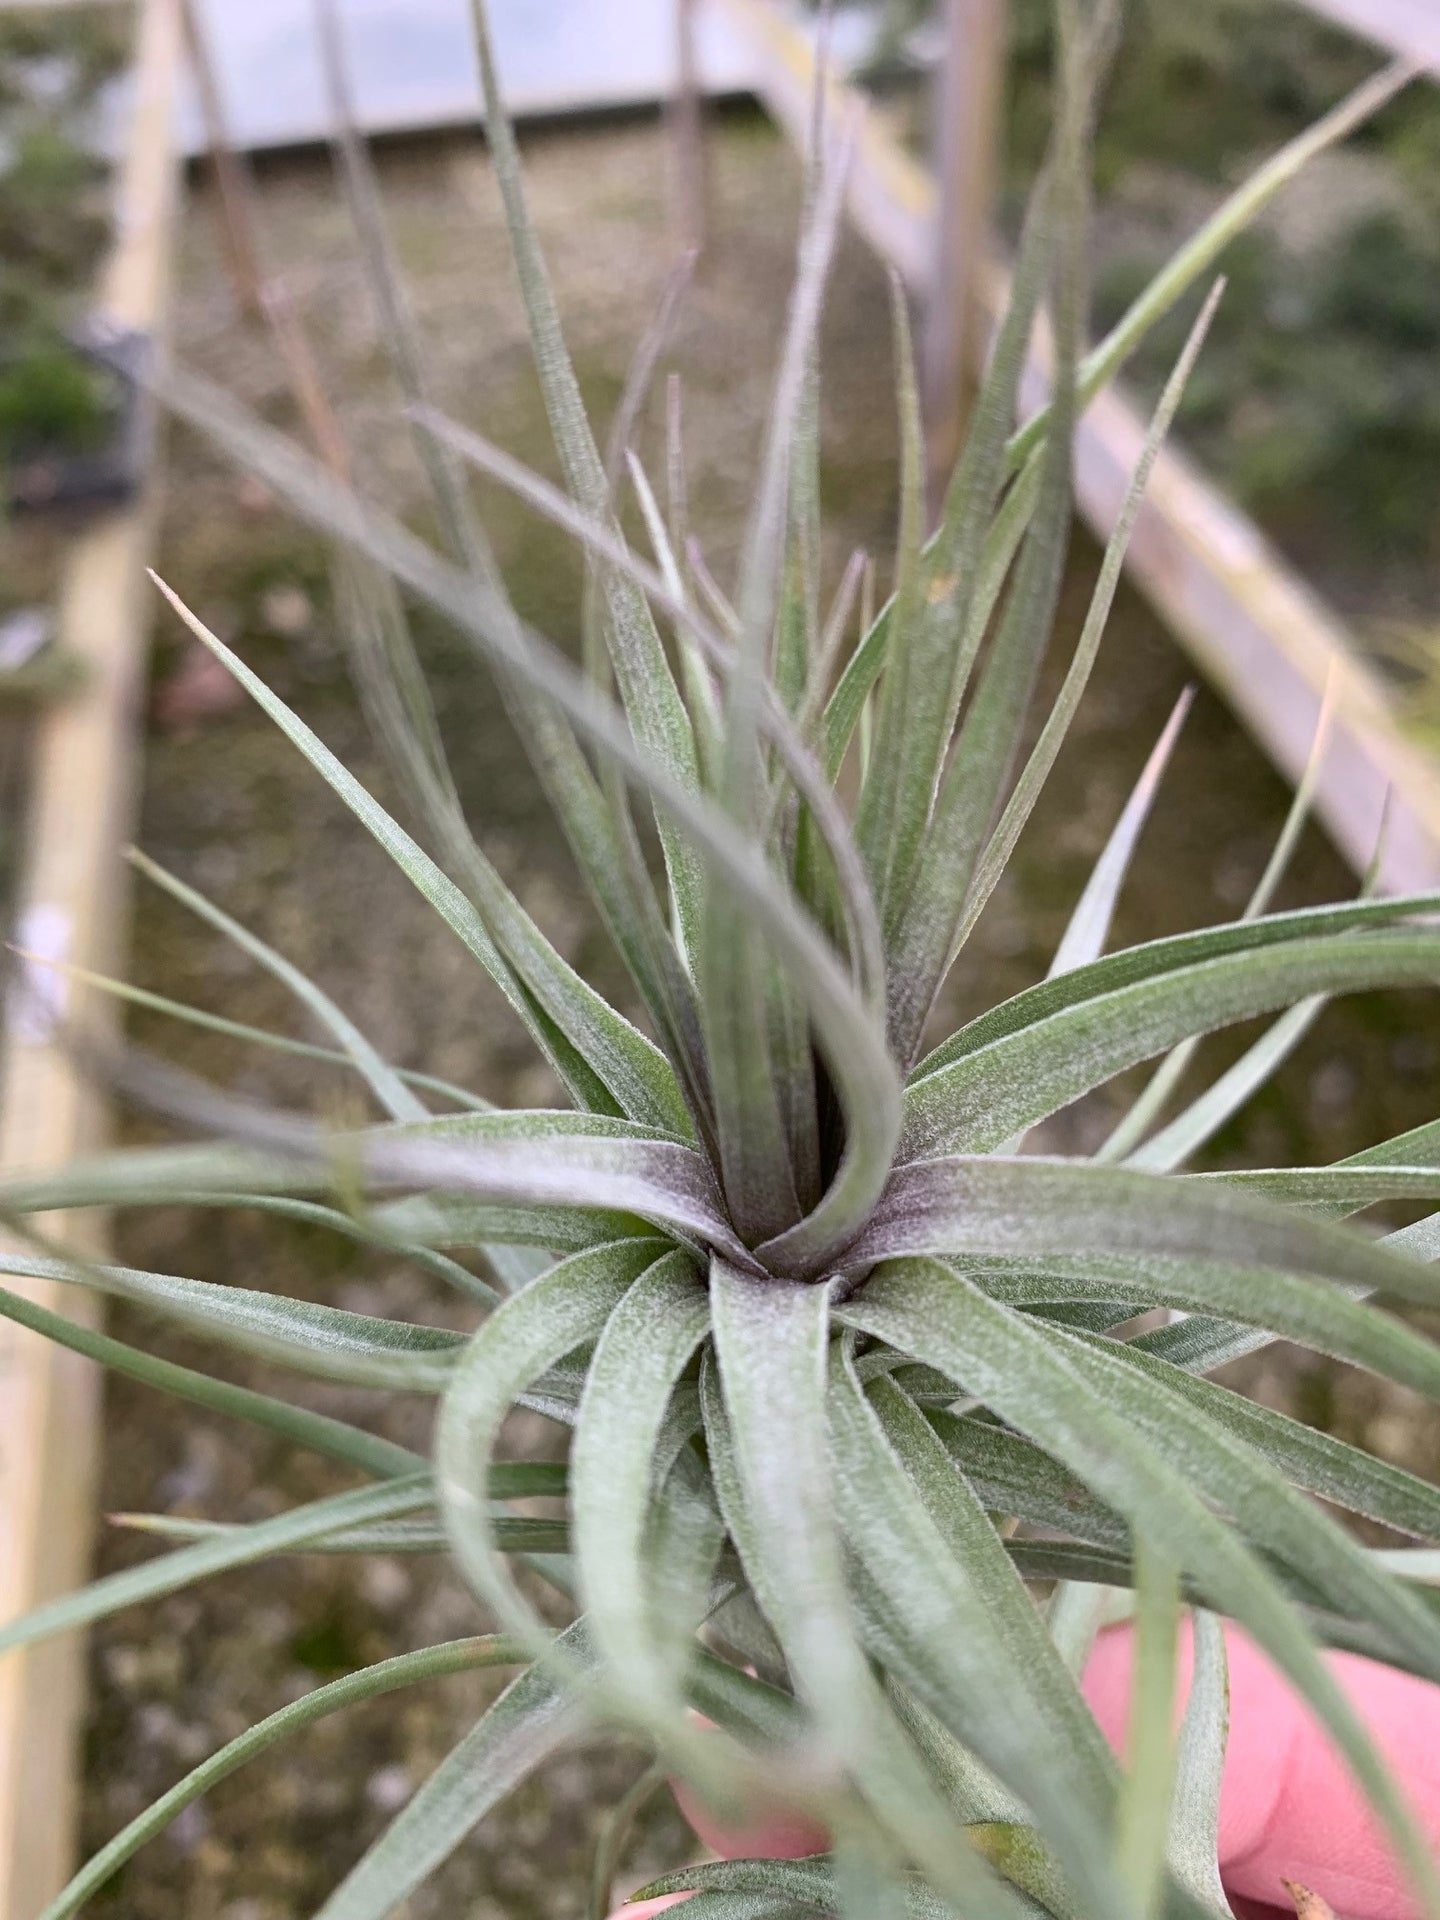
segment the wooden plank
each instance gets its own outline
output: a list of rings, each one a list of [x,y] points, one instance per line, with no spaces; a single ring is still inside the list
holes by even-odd
[[[1347,632],[1245,517],[1181,455],[1167,449],[1157,461],[1129,553],[1129,573],[1284,774],[1293,781],[1303,769],[1327,680],[1337,680],[1336,722],[1317,797],[1317,812],[1342,853],[1362,871],[1373,853],[1388,792],[1390,804],[1381,883],[1396,892],[1440,886],[1440,767],[1399,728],[1383,683],[1361,659]],[[889,134],[851,88],[831,79],[828,112],[838,119],[861,115],[849,191],[849,212],[859,230],[923,298],[933,279],[936,192],[931,174]],[[1077,495],[1085,517],[1100,538],[1109,534],[1144,438],[1143,417],[1118,385],[1089,406],[1076,437]],[[728,15],[748,33],[762,68],[762,98],[795,141],[804,140],[815,61],[810,43],[768,0],[722,0]],[[981,303],[991,326],[1004,307],[1009,277],[992,259],[980,278]],[[1025,404],[1039,405],[1049,385],[1042,341],[1025,372]]]
[[[84,691],[37,722],[30,815],[18,923],[20,941],[91,968],[115,969],[123,898],[118,850],[130,831],[136,802],[136,727],[153,594],[143,573],[152,545],[157,492],[152,478],[144,498],[98,521],[76,540],[65,567],[59,615],[62,644],[86,662]],[[8,1618],[85,1579],[93,1535],[99,1380],[87,1362],[0,1321],[0,1618]],[[0,1660],[0,1920],[32,1920],[70,1872],[79,1785],[77,1740],[83,1707],[83,1648],[73,1637]],[[115,246],[102,283],[101,307],[118,327],[157,332],[166,310],[179,173],[172,128],[183,45],[179,0],[140,0],[134,116],[118,189]],[[37,968],[33,981],[19,980],[7,1003],[0,1099],[0,1169],[61,1165],[104,1137],[104,1105],[52,1039],[56,978]],[[99,1249],[103,1223],[88,1216],[47,1221],[47,1230],[87,1253]],[[62,1007],[67,1021],[94,1033],[106,1016],[72,989]],[[11,1281],[61,1311],[77,1309],[76,1290]]]
[[[925,405],[928,496],[934,510],[963,444],[971,339],[987,332],[977,278],[993,247],[992,226],[1000,101],[1006,51],[1008,0],[944,0],[945,50],[936,88],[934,145],[939,201],[936,225],[936,261],[927,300],[921,341],[922,386]]]

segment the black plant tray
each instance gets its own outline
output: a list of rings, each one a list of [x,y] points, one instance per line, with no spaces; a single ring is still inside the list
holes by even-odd
[[[132,499],[140,487],[149,458],[151,412],[138,377],[150,348],[149,335],[119,329],[97,317],[70,336],[74,348],[100,370],[109,388],[112,423],[108,445],[80,452],[43,448],[12,458],[0,473],[0,489],[9,512],[18,515],[48,512],[77,514],[119,507]]]

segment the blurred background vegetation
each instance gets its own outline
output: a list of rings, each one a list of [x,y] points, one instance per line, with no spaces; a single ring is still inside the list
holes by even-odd
[[[90,451],[101,441],[109,425],[111,403],[107,383],[68,346],[67,333],[86,312],[108,233],[108,170],[93,148],[97,109],[104,90],[129,59],[129,18],[122,8],[51,7],[0,11],[0,462],[49,450]]]

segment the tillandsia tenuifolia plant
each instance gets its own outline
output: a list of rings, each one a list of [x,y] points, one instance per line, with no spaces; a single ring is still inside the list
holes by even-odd
[[[402,827],[244,663],[169,599],[393,858],[500,989],[571,1097],[566,1111],[511,1111],[386,1062],[318,986],[173,878],[149,871],[292,987],[330,1046],[234,1032],[353,1067],[385,1119],[342,1127],[245,1105],[130,1057],[129,1081],[210,1140],[114,1153],[0,1188],[6,1220],[82,1205],[245,1204],[317,1221],[401,1255],[473,1304],[473,1334],[372,1318],[248,1289],[83,1262],[41,1245],[8,1270],[97,1288],[298,1375],[436,1397],[434,1457],[79,1328],[8,1292],[0,1312],[159,1388],[249,1421],[357,1470],[363,1485],[253,1525],[155,1519],[175,1549],[4,1627],[9,1648],[279,1552],[448,1552],[502,1635],[427,1647],[318,1688],[223,1748],[102,1849],[46,1912],[66,1916],[211,1782],[327,1713],[427,1676],[494,1662],[525,1667],[322,1906],[323,1920],[393,1914],[503,1794],[585,1724],[623,1724],[721,1806],[776,1792],[834,1836],[825,1855],[692,1870],[694,1920],[805,1914],[1118,1917],[1223,1915],[1215,1831],[1226,1692],[1220,1614],[1238,1621],[1305,1697],[1365,1788],[1427,1911],[1440,1913],[1435,1863],[1321,1651],[1344,1646],[1440,1680],[1440,1624],[1415,1559],[1367,1551],[1316,1498],[1421,1541],[1440,1539],[1440,1492],[1206,1379],[1219,1364],[1283,1336],[1440,1399],[1440,1349],[1370,1297],[1436,1306],[1440,1213],[1381,1239],[1342,1222],[1381,1201],[1440,1195],[1440,1121],[1334,1166],[1191,1175],[1186,1161],[1286,1055],[1329,994],[1440,980],[1440,894],[1267,912],[1307,795],[1241,920],[1106,955],[1110,914],[1180,717],[1166,730],[1075,911],[1049,977],[927,1047],[929,1018],[1054,763],[1094,659],[1146,474],[1199,346],[1211,295],[1164,396],[1057,698],[1027,754],[1020,749],[1067,552],[1075,418],[1151,324],[1208,274],[1230,236],[1314,153],[1384,103],[1408,76],[1381,74],[1236,192],[1098,349],[1083,355],[1086,146],[1112,24],[1107,7],[1060,0],[1054,135],[963,452],[932,533],[922,522],[922,453],[903,301],[896,299],[903,495],[892,597],[875,612],[852,565],[828,608],[821,599],[815,333],[844,194],[847,129],[820,115],[797,277],[734,591],[716,586],[687,527],[677,407],[659,496],[628,445],[662,343],[646,343],[607,458],[596,446],[563,344],[478,6],[489,140],[565,488],[550,488],[435,411],[363,145],[352,132],[335,20],[320,8],[347,188],[447,551],[427,545],[350,486],[333,435],[317,461],[193,375],[157,373],[163,399],[333,540],[337,596],[361,691],[404,784],[420,839]],[[494,673],[650,1023],[642,1033],[571,970],[499,879],[464,820],[406,624],[407,601],[440,610]],[[571,531],[588,556],[586,661],[576,670],[515,614],[472,506],[467,467],[497,476]],[[1132,1589],[1142,1647],[1130,1768],[1105,1744],[1075,1679],[1100,1618]],[[1127,1068],[1163,1062],[1116,1133],[1086,1160],[1025,1151],[1030,1129]],[[1280,1017],[1224,1076],[1177,1114],[1168,1097],[1198,1036],[1270,1012]],[[496,1462],[496,1438],[517,1404],[572,1428],[568,1465]],[[1183,1604],[1195,1612],[1196,1678],[1175,1752],[1165,1648]],[[1051,404],[1016,429],[1018,372],[1044,312],[1054,350]],[[575,1624],[552,1631],[518,1562],[574,1600]],[[645,522],[646,555],[621,530],[622,485]],[[514,1510],[516,1499],[564,1495],[563,1519]]]

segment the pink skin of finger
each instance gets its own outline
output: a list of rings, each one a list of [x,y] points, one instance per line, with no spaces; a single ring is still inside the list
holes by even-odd
[[[1220,1800],[1219,1853],[1225,1890],[1243,1900],[1290,1909],[1284,1881],[1296,1881],[1314,1890],[1348,1920],[1418,1920],[1420,1906],[1361,1791],[1326,1733],[1265,1656],[1234,1626],[1226,1625],[1232,1719]],[[1355,1655],[1331,1652],[1326,1661],[1404,1792],[1433,1852],[1440,1860],[1440,1687]],[[1129,1705],[1131,1647],[1129,1630],[1121,1628],[1101,1636],[1085,1672],[1084,1691],[1109,1741],[1122,1749]],[[1188,1624],[1182,1636],[1179,1696],[1188,1692],[1192,1653]]]
[[[1284,1882],[1293,1880],[1317,1891],[1345,1920],[1418,1920],[1420,1907],[1362,1795],[1328,1737],[1263,1654],[1235,1627],[1226,1625],[1232,1716],[1220,1802],[1219,1852],[1224,1886],[1242,1911],[1293,1910]],[[1440,1860],[1440,1687],[1354,1655],[1333,1652],[1326,1661],[1405,1790],[1424,1834]],[[681,1806],[702,1841],[722,1857],[799,1857],[825,1849],[825,1831],[793,1814],[721,1828],[682,1788],[676,1788]],[[1123,1626],[1102,1635],[1087,1666],[1083,1690],[1111,1745],[1123,1751],[1129,1709],[1131,1633]],[[613,1920],[645,1920],[688,1896],[679,1894],[623,1908]],[[1182,1634],[1177,1696],[1182,1703],[1188,1692],[1192,1655],[1188,1624]]]

